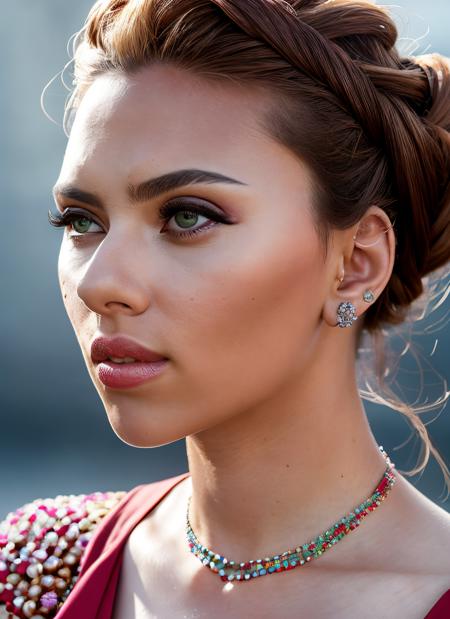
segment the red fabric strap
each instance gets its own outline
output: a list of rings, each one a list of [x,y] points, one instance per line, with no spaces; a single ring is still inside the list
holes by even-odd
[[[157,504],[175,485],[190,475],[190,472],[148,484],[140,485],[130,490],[102,521],[87,545],[82,561],[78,580],[57,615],[57,619],[111,619],[123,555],[122,550],[132,530]]]
[[[450,619],[450,589],[446,591],[430,610],[424,618],[425,619]]]

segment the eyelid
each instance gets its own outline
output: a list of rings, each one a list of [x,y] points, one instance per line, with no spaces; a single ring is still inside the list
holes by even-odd
[[[96,224],[102,226],[103,224],[98,220],[97,216],[90,211],[82,207],[75,206],[71,205],[67,205],[62,212],[63,216],[66,211],[70,211],[70,215],[78,215],[85,218],[90,219]]]
[[[190,207],[197,212],[206,216],[228,221],[227,214],[218,207],[213,204],[203,199],[184,196],[177,196],[167,201],[158,208],[158,212],[161,218],[174,214],[172,212],[176,210],[183,211],[181,210],[189,211]]]
[[[227,214],[214,205],[198,198],[188,198],[184,196],[177,196],[165,202],[155,210],[160,221],[166,219],[173,215],[175,212],[184,210],[188,212],[191,207],[194,211],[216,220],[218,219],[228,221]],[[90,219],[98,225],[102,225],[98,220],[96,215],[89,210],[83,207],[72,205],[66,205],[61,212],[63,215],[68,212],[72,215],[79,215]]]

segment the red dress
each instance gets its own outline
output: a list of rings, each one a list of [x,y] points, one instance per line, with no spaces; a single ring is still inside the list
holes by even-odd
[[[57,615],[57,619],[110,619],[112,615],[123,555],[122,551],[129,535],[133,529],[175,485],[190,475],[190,472],[151,483],[137,486],[127,493],[120,502],[104,519],[96,530],[87,547],[82,559],[78,580]],[[450,619],[450,588],[432,607],[424,619]]]

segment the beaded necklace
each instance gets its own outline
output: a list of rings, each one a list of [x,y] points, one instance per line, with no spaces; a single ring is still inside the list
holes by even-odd
[[[207,567],[219,575],[222,581],[244,581],[256,577],[293,569],[319,557],[326,550],[334,545],[350,532],[357,528],[370,511],[374,511],[387,496],[397,479],[393,471],[394,464],[390,459],[382,446],[378,446],[387,463],[387,468],[372,494],[355,509],[310,542],[271,557],[243,562],[232,561],[201,544],[192,529],[189,519],[190,496],[188,500],[186,519],[186,533],[190,551]]]

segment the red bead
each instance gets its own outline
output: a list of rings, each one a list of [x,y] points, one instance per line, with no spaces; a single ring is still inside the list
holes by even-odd
[[[385,476],[377,488],[377,489],[381,494],[387,485],[388,483],[388,481],[386,477]]]
[[[22,575],[25,574],[25,573],[27,569],[30,564],[30,561],[23,560],[20,564],[16,565],[16,567],[15,571],[20,574]]]
[[[7,602],[11,602],[14,597],[15,597],[14,590],[10,589],[4,589],[2,593],[0,593],[0,601],[7,603]]]
[[[65,534],[69,528],[70,525],[64,525],[58,528],[55,528],[55,531],[59,537]]]

